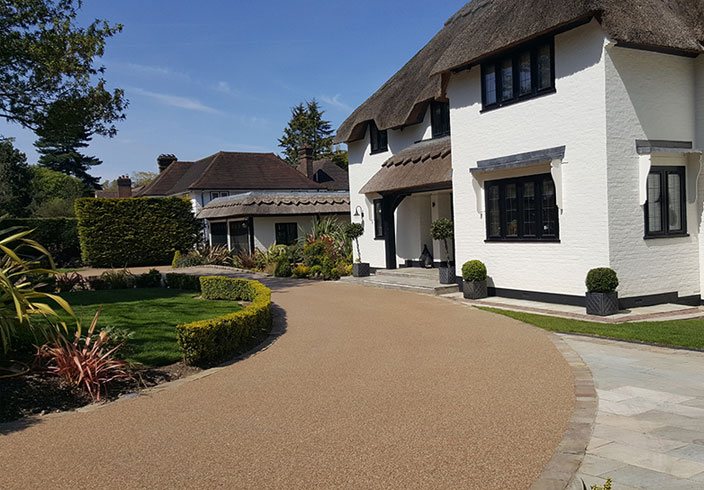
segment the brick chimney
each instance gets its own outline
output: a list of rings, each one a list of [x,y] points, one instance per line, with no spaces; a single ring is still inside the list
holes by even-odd
[[[117,179],[118,197],[121,198],[132,198],[132,183],[130,177],[126,176],[121,176]]]
[[[308,144],[304,144],[299,150],[299,161],[298,170],[312,180],[313,178],[313,150]]]
[[[173,162],[177,161],[177,157],[172,154],[162,154],[158,156],[157,161],[160,174]]]

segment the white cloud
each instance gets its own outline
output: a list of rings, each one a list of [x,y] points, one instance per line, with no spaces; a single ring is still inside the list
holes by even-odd
[[[228,94],[232,92],[232,90],[229,84],[225,81],[219,81],[216,86],[216,90],[223,93],[227,93]]]
[[[222,112],[216,109],[203,104],[197,100],[192,98],[172,95],[148,91],[138,88],[133,88],[132,91],[141,95],[155,99],[165,105],[206,113],[215,114],[222,114]]]
[[[341,101],[341,96],[342,95],[338,94],[333,97],[331,97],[324,95],[320,96],[319,98],[322,102],[326,104],[334,107],[341,110],[347,111],[351,111],[352,109],[350,106]]]

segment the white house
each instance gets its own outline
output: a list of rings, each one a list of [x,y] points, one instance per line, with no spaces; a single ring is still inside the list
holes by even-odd
[[[192,201],[194,214],[205,221],[204,237],[210,245],[227,245],[229,249],[252,252],[256,249],[265,249],[274,244],[289,244],[296,240],[300,231],[310,231],[315,216],[332,215],[344,222],[349,222],[349,201],[347,173],[330,160],[313,160],[311,148],[303,148],[300,153],[301,163],[293,167],[272,153],[252,153],[220,152],[195,162],[179,162],[174,155],[160,155],[158,159],[160,174],[153,182],[134,193],[134,197],[187,197]]]
[[[362,256],[378,269],[415,264],[425,244],[439,261],[440,245],[429,240],[429,222],[441,216],[453,217],[455,225],[454,252],[458,268],[469,259],[481,259],[488,267],[490,294],[580,305],[584,302],[584,278],[590,268],[608,266],[619,274],[621,307],[670,302],[699,304],[704,276],[704,245],[701,234],[704,181],[702,173],[704,132],[704,2],[693,0],[550,1],[474,0],[463,7],[425,47],[350,116],[338,130],[336,141],[349,144],[351,209],[361,206],[367,231],[360,241]]]

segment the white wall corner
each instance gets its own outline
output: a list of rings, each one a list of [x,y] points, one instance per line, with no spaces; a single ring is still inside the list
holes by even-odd
[[[639,205],[644,206],[647,200],[647,181],[650,171],[652,163],[650,155],[639,155]]]
[[[561,159],[553,159],[551,162],[551,173],[555,186],[556,204],[561,213],[564,211],[563,202],[563,193],[562,170],[562,165],[566,163]]]

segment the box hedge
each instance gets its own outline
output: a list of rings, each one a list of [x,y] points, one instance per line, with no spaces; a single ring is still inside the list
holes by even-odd
[[[28,236],[42,245],[48,250],[59,267],[74,264],[80,261],[81,253],[77,227],[79,221],[75,218],[5,218],[0,220],[0,229],[16,227],[36,230]]]
[[[159,265],[170,264],[175,250],[186,250],[193,247],[197,240],[200,226],[193,214],[190,200],[182,198],[142,198],[130,199],[85,198],[76,200],[76,213],[78,220],[78,232],[82,258],[85,263],[95,267],[118,267]]]
[[[176,273],[167,273],[165,276],[165,287],[172,289],[176,289],[196,291],[201,291],[201,286],[199,276]]]
[[[216,276],[202,276],[200,280],[203,298],[208,299],[252,301],[250,305],[237,312],[215,318],[176,326],[177,338],[184,355],[184,360],[187,364],[196,365],[209,364],[234,356],[250,345],[252,341],[268,332],[271,327],[271,290],[257,281]]]

